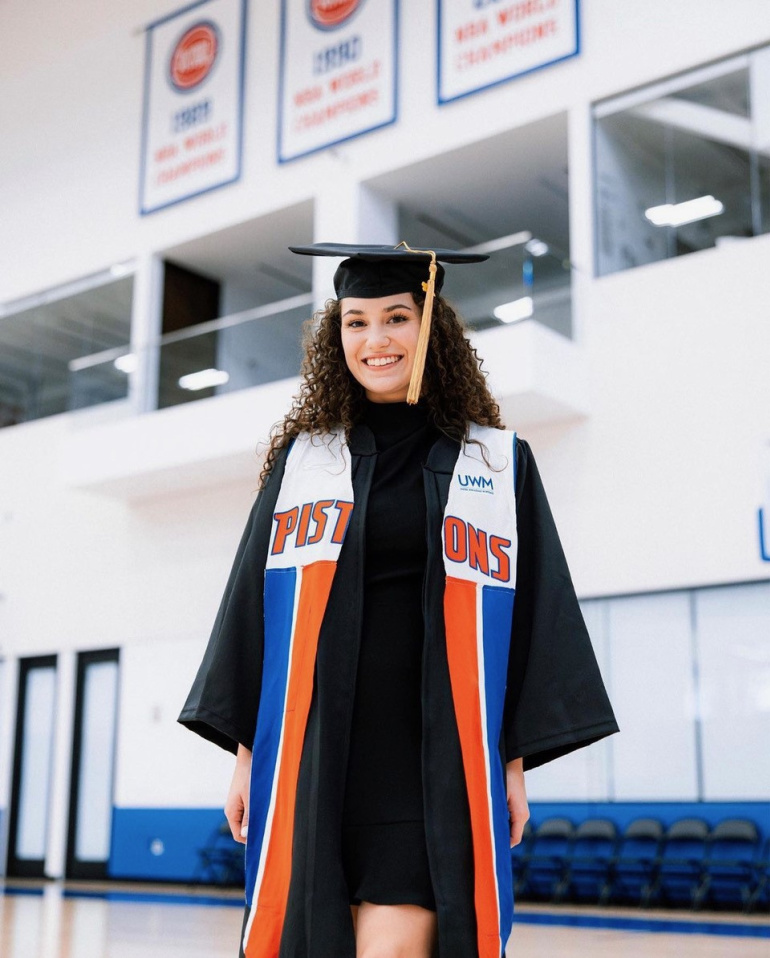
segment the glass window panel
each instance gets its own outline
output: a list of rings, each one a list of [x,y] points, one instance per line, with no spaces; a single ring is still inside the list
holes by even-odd
[[[26,692],[23,723],[23,738],[18,820],[16,840],[16,857],[21,860],[40,860],[45,858],[49,799],[51,778],[56,685],[56,668],[52,667],[31,668],[26,677]]]
[[[162,408],[264,384],[286,378],[298,378],[303,354],[301,343],[304,323],[311,317],[311,306],[301,306],[214,330],[208,329],[194,335],[163,342],[160,351],[160,381],[158,407]],[[197,380],[189,378],[198,374]]]
[[[767,232],[770,228],[770,156],[765,155],[757,158],[757,174],[758,208],[759,227],[762,232]]]
[[[133,277],[128,276],[58,300],[47,301],[0,318],[0,428],[104,402],[125,398],[128,391],[128,378],[111,364],[96,370],[89,367],[78,372],[71,372],[69,364],[106,350],[125,346],[129,343],[133,286]]]
[[[739,69],[698,84],[675,92],[670,96],[675,99],[696,104],[704,107],[745,118],[750,118],[750,107],[747,69]]]
[[[708,800],[766,800],[770,794],[770,643],[770,582],[760,584],[700,591],[696,594],[697,630],[702,710],[704,778],[704,798]]]
[[[770,62],[768,49],[763,49],[741,59],[741,67],[727,65],[720,75],[670,91],[612,113],[612,104],[604,103],[595,124],[597,271],[601,275],[716,246],[721,238],[755,236],[768,229],[768,157],[770,150]]]
[[[669,132],[668,144],[671,185],[668,202],[678,204],[711,195],[725,207],[722,213],[676,227],[663,227],[673,233],[676,256],[713,247],[718,237],[729,236],[745,237],[753,235],[751,200],[751,162],[748,150],[704,136],[672,128]]]
[[[81,751],[78,796],[75,857],[81,861],[105,861],[109,858],[111,829],[114,749],[117,694],[118,662],[100,662],[87,667],[84,686]]]
[[[612,798],[611,763],[613,742],[612,737],[571,753],[557,760],[527,772],[527,791],[531,801],[600,801]],[[583,603],[581,607],[603,677],[612,696],[612,679],[610,671],[609,650],[606,633],[605,601],[597,600]]]
[[[613,743],[615,799],[621,801],[648,800],[693,800],[698,798],[695,725],[696,711],[693,677],[690,601],[688,593],[676,593],[609,600],[609,627],[612,662],[612,699],[621,731]]]
[[[9,795],[9,775],[11,767],[10,748],[12,744],[11,717],[9,706],[14,697],[8,685],[11,671],[4,660],[0,659],[0,875],[2,875],[5,861],[4,854],[5,817],[7,810],[4,805]]]
[[[660,125],[628,113],[621,113],[596,122],[595,133],[598,273],[606,274],[660,260],[668,256],[668,237],[665,231],[654,227],[645,216],[645,210],[667,202],[665,129]]]

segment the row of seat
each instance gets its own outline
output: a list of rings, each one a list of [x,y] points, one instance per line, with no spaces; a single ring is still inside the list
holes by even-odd
[[[634,903],[645,907],[654,905],[699,908],[741,908],[747,912],[770,907],[770,838],[764,841],[755,823],[747,819],[727,819],[713,826],[698,818],[682,818],[666,828],[656,818],[636,818],[621,833],[612,821],[601,818],[589,819],[576,826],[567,818],[553,816],[536,827],[528,824],[522,843],[511,852],[515,889],[518,899],[560,902]]]

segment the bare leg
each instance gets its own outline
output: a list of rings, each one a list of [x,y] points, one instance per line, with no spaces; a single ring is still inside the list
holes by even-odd
[[[353,916],[356,939],[356,958],[430,958],[433,952],[436,936],[436,913],[416,905],[378,905],[363,901],[359,907],[353,907]]]

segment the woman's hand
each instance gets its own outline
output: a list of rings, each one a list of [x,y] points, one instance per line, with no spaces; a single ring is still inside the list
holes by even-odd
[[[239,745],[236,759],[236,763],[224,810],[228,822],[234,839],[238,842],[245,844],[247,839],[249,811],[249,795],[251,764],[252,753],[243,746]]]
[[[507,799],[510,821],[510,843],[511,847],[519,844],[522,839],[524,827],[530,816],[525,787],[523,763],[523,757],[507,763],[506,768],[506,783]]]

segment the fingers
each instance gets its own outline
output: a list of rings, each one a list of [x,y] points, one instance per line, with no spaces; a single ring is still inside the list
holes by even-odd
[[[246,844],[248,832],[250,772],[251,752],[239,745],[234,772],[224,810],[234,840],[242,844]]]
[[[508,802],[510,825],[510,844],[512,848],[521,843],[526,823],[530,817],[524,777],[523,763],[521,759],[508,763],[506,770],[507,798]]]
[[[246,844],[246,836],[242,834],[244,816],[244,806],[239,796],[235,796],[232,800],[229,798],[224,810],[234,840],[240,843]]]
[[[512,819],[510,823],[510,844],[512,848],[521,843],[523,837],[524,827],[527,819]]]

